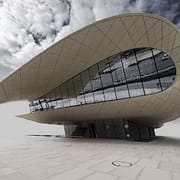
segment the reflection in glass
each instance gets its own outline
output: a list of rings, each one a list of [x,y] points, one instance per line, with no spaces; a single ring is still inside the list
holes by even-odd
[[[160,84],[159,79],[154,79],[152,80],[143,82],[145,93],[146,95],[156,93],[161,91],[161,87]]]
[[[80,105],[85,104],[85,99],[83,94],[82,96],[83,92],[83,89],[82,82],[80,74],[78,75],[73,78],[75,94],[77,98],[77,105]]]
[[[62,103],[63,101],[63,107],[69,107],[70,105],[69,98],[67,92],[67,88],[66,84],[68,83],[63,83],[61,87],[61,90],[63,99]]]
[[[122,99],[130,97],[129,96],[128,87],[127,89],[127,84],[126,84],[119,86],[115,87],[115,88],[117,99]]]
[[[128,84],[129,91],[130,97],[134,97],[144,95],[143,86],[142,88],[142,83],[140,82],[136,82]]]
[[[41,97],[33,101],[29,105],[31,112],[54,109],[87,104],[108,101],[121,99],[134,97],[147,95],[163,91],[164,90],[171,86],[175,79],[176,71],[175,66],[171,58],[167,54],[160,51],[156,49],[148,48],[140,48],[136,49],[133,49],[119,53],[105,59],[85,70]]]
[[[113,87],[111,88],[106,88],[104,91],[104,95],[105,101],[114,100],[116,99],[115,88]]]
[[[175,80],[175,76],[165,76],[167,77],[160,78],[161,85],[163,90],[167,89],[173,82]]]
[[[95,102],[103,102],[104,100],[104,94],[102,90],[98,91],[95,91],[94,94]]]

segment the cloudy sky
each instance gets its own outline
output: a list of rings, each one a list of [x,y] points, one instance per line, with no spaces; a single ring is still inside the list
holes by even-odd
[[[180,27],[180,1],[176,0],[14,0],[0,0],[0,79],[2,80],[19,67],[28,61],[36,55],[54,43],[71,33],[95,21],[111,16],[125,13],[136,12],[144,12],[156,14],[163,16],[167,18],[179,27]],[[41,125],[15,118],[15,114],[18,114],[28,112],[27,102],[21,102],[19,103],[11,103],[0,105],[0,112],[1,116],[0,121],[0,133],[22,134],[33,133],[58,133],[63,130],[57,126],[50,127]],[[162,134],[174,134],[179,136],[177,125],[180,129],[180,121],[177,120],[166,125],[161,129],[158,132]]]

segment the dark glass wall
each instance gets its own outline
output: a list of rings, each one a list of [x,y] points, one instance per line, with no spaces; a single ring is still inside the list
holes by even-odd
[[[50,92],[35,100],[30,103],[30,112],[62,108],[86,104],[108,101],[147,95],[160,92],[168,88],[172,84],[175,79],[176,71],[175,66],[171,58],[167,54],[160,51],[156,49],[148,48],[141,48],[137,49],[134,49],[122,52],[107,58],[94,65],[70,79],[54,89]]]
[[[77,137],[96,138],[111,138],[124,139],[128,139],[138,141],[149,141],[153,139],[154,139],[155,135],[154,129],[151,127],[146,127],[148,126],[138,124],[130,121],[124,120],[116,120],[112,119],[110,120],[106,120],[88,121],[84,121],[76,122],[76,124],[65,124],[64,127],[66,137]]]

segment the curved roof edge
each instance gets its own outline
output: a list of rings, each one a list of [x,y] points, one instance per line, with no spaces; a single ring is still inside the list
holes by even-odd
[[[24,99],[31,100],[36,98],[48,92],[55,87],[82,71],[105,58],[122,51],[140,47],[150,47],[161,50],[169,55],[174,61],[176,68],[176,79],[172,86],[166,90],[160,93],[152,95],[130,99],[102,103],[83,106],[80,109],[79,107],[57,110],[55,113],[51,111],[34,113],[23,116],[25,117],[38,122],[53,123],[59,122],[59,118],[63,121],[72,120],[72,117],[80,119],[79,114],[81,114],[83,119],[84,117],[95,118],[119,118],[126,117],[142,121],[146,118],[146,123],[150,124],[156,128],[165,122],[175,119],[180,116],[180,62],[180,32],[178,28],[166,19],[156,15],[141,13],[134,13],[132,14],[124,14],[104,19],[93,23],[67,36],[44,51],[25,64],[0,83],[0,103],[4,102]],[[89,117],[89,113],[94,115]]]

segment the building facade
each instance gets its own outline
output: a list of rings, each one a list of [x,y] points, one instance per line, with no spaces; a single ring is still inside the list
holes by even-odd
[[[68,137],[75,136],[97,138],[125,138],[143,141],[151,140],[155,136],[154,129],[161,127],[164,123],[174,120],[180,116],[180,75],[180,31],[170,22],[164,18],[154,15],[140,13],[135,14],[126,14],[108,18],[96,22],[64,38],[40,54],[24,65],[0,83],[0,103],[25,99],[29,101],[30,113],[18,116],[40,123],[57,124],[63,124],[65,128],[65,132]]]
[[[32,101],[29,105],[31,113],[39,111],[47,111],[61,108],[65,108],[102,102],[113,101],[124,99],[134,98],[140,96],[145,96],[162,92],[172,85],[175,80],[176,70],[173,60],[165,53],[156,49],[148,48],[139,48],[125,51],[106,58],[97,63],[82,72],[81,72],[65,82],[39,98]],[[75,136],[97,138],[119,138],[123,139],[125,138],[142,141],[152,140],[155,135],[154,130],[152,127],[143,126],[143,124],[137,124],[127,120],[123,119],[119,120],[109,119],[111,120],[86,121],[86,120],[78,122],[78,121],[68,125],[65,125],[65,133],[67,137]]]

